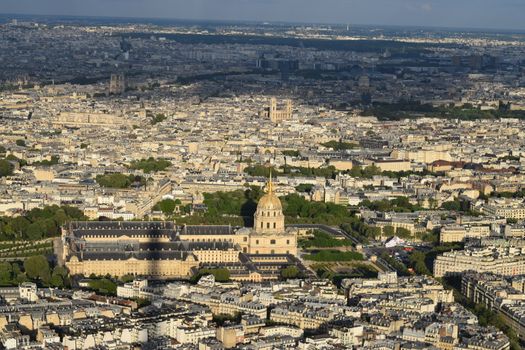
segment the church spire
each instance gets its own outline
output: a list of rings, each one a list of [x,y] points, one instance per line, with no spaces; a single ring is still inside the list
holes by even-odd
[[[268,192],[269,194],[273,194],[273,189],[272,174],[272,170],[270,167],[270,171],[268,185]]]

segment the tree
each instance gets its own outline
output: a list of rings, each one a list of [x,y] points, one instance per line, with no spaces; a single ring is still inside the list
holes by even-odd
[[[281,277],[284,279],[290,279],[297,278],[300,274],[300,270],[295,266],[288,266],[280,271]]]
[[[278,170],[273,167],[268,167],[260,165],[253,165],[255,166],[246,167],[244,170],[245,173],[252,176],[258,176],[269,177],[271,172],[274,176],[280,174]]]
[[[135,183],[139,183],[144,186],[145,182],[145,179],[139,176],[130,175],[126,175],[119,173],[112,174],[97,175],[95,179],[98,184],[102,187],[113,188],[117,188],[121,189],[128,188]]]
[[[89,283],[89,287],[99,293],[107,295],[115,295],[116,293],[117,287],[116,283],[107,278],[101,278],[103,279],[98,279],[90,281]]]
[[[66,215],[68,219],[83,220],[85,220],[85,217],[83,213],[79,208],[71,206],[62,206],[61,209]],[[55,215],[56,218],[59,214],[61,210],[58,210]]]
[[[348,173],[350,176],[358,178],[371,178],[374,176],[383,174],[380,168],[374,165],[371,165],[364,168],[361,167],[356,165],[349,170]]]
[[[242,318],[242,314],[238,312],[235,312],[234,315],[228,314],[219,314],[213,315],[213,317],[212,321],[216,323],[219,327],[220,326],[224,325],[224,323],[229,322],[236,323],[240,323]]]
[[[396,236],[400,237],[401,238],[410,238],[411,236],[411,232],[407,229],[400,227],[399,226],[396,230]]]
[[[61,276],[53,274],[51,277],[50,284],[55,287],[60,288],[61,288],[64,286],[64,282]]]
[[[0,263],[0,285],[5,286],[11,285],[12,284],[13,272],[13,268],[11,264],[7,262],[4,262]]]
[[[66,206],[61,207],[54,205],[41,208],[35,208],[25,213],[25,215],[13,218],[9,217],[0,217],[0,240],[26,239],[31,240],[37,240],[46,237],[56,237],[60,232],[60,226],[71,220],[85,220],[84,213],[77,208]]]
[[[18,139],[15,141],[17,146],[24,147],[26,146],[26,144],[24,140],[22,139]]]
[[[29,239],[30,240],[37,240],[41,239],[43,235],[43,231],[41,225],[37,222],[30,224],[25,231],[25,238]]]
[[[421,252],[416,251],[411,254],[409,259],[416,273],[421,274],[427,275],[431,275],[431,273],[426,264],[426,256],[425,254]]]
[[[50,281],[51,276],[49,263],[46,257],[41,255],[37,255],[39,256],[34,256],[30,257],[24,261],[24,269],[27,276],[31,279],[39,279],[46,283]]]
[[[172,163],[164,159],[156,159],[152,157],[146,159],[142,159],[138,161],[132,161],[129,168],[137,170],[139,169],[144,171],[146,173],[156,172],[165,170],[167,167],[171,166]]]
[[[283,150],[282,153],[283,155],[293,157],[298,157],[300,156],[300,152],[297,150]]]
[[[192,280],[195,282],[199,280],[202,276],[208,275],[212,274],[215,278],[215,281],[220,282],[225,282],[229,281],[230,277],[230,271],[224,268],[215,268],[213,269],[200,269],[197,273],[197,274],[193,276]]]
[[[314,186],[315,185],[309,184],[300,184],[294,188],[297,190],[295,191],[300,192],[305,192],[310,193],[312,190]]]
[[[27,229],[30,224],[29,219],[28,221],[25,217],[19,216],[18,216],[11,221],[11,226],[13,230],[17,236],[22,236],[23,234]]]
[[[363,169],[363,177],[368,178],[372,178],[372,177],[377,175],[381,175],[382,172],[380,168],[375,165],[371,165],[366,167]]]
[[[428,202],[429,209],[436,209],[437,207],[437,200],[434,198],[430,198],[429,197]]]
[[[60,159],[59,156],[55,155],[52,155],[50,160],[45,159],[41,161],[37,161],[32,163],[32,165],[37,166],[50,166],[58,164]]]
[[[24,282],[28,281],[28,279],[26,275],[21,269],[20,265],[17,263],[13,263],[12,266],[13,271],[13,275],[14,283],[16,284],[20,284]]]
[[[347,239],[337,239],[333,236],[327,233],[316,230],[313,234],[313,236],[306,240],[301,240],[301,246],[304,248],[316,247],[317,248],[340,247],[347,246],[352,246],[352,242]]]
[[[151,122],[152,125],[154,125],[163,121],[167,119],[167,118],[164,114],[160,113],[152,117]]]
[[[13,174],[14,167],[13,166],[9,161],[5,159],[1,159],[0,162],[0,177],[3,177],[8,176]]]
[[[461,211],[461,205],[460,201],[456,200],[453,201],[445,202],[442,204],[442,208],[446,210],[453,211]]]
[[[334,141],[334,140],[324,143],[320,144],[327,148],[331,148],[337,151],[344,150],[350,150],[358,147],[358,145],[354,143],[350,143],[339,141]]]
[[[168,198],[161,201],[156,204],[155,207],[159,209],[166,215],[171,215],[173,214],[176,207],[176,202],[173,200]]]
[[[69,285],[69,279],[67,270],[63,267],[59,266],[56,266],[53,270],[53,271],[50,282],[52,286],[61,288],[62,287]]]
[[[125,283],[132,282],[135,278],[135,276],[130,274],[126,274],[121,277],[120,278],[121,281]]]
[[[395,230],[393,226],[387,226],[383,227],[383,234],[386,236],[393,236],[395,234]]]

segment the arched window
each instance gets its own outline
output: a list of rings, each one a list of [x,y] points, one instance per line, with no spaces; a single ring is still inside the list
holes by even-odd
[[[274,221],[273,225],[273,228],[276,229],[276,223]]]
[[[267,226],[268,230],[270,227],[270,223],[268,221]]]

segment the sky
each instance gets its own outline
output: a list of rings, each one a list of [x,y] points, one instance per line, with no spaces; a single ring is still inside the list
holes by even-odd
[[[461,28],[488,28],[525,30],[525,0],[0,0],[0,13],[11,14],[35,14],[58,15],[126,17],[185,19],[198,20],[237,20],[279,22],[324,23],[424,26]]]

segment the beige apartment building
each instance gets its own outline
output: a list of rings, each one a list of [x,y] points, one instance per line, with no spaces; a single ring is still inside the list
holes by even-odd
[[[516,200],[505,199],[501,200],[495,200],[483,206],[483,212],[488,215],[496,216],[501,217],[508,219],[514,219],[521,220],[525,219],[525,205],[522,201]]]
[[[505,276],[513,276],[525,274],[525,257],[524,250],[520,248],[499,248],[490,247],[482,249],[473,249],[447,252],[437,257],[434,262],[434,277],[442,277],[448,274],[457,274],[466,271],[489,272]]]
[[[465,240],[465,238],[477,238],[486,237],[490,235],[490,226],[466,226],[455,225],[451,226],[446,226],[441,228],[440,235],[440,242],[442,243],[461,242]]]

